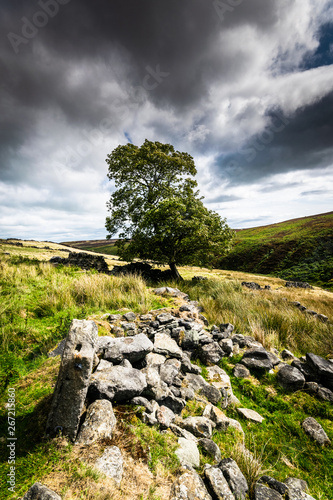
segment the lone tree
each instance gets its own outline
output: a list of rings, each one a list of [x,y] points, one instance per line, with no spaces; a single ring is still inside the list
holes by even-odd
[[[119,256],[124,260],[131,261],[135,258],[150,260],[157,264],[163,265],[168,264],[175,279],[181,279],[176,265],[186,265],[209,266],[219,257],[223,256],[230,248],[233,232],[218,214],[207,209],[203,204],[196,189],[197,183],[192,177],[197,173],[193,159],[189,154],[177,151],[171,145],[146,140],[141,147],[129,144],[115,148],[107,157],[109,179],[114,181],[116,188],[107,204],[110,215],[106,220],[107,238],[109,239],[121,230],[117,243]]]

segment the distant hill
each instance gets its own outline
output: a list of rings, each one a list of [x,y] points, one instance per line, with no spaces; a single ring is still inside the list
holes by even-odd
[[[290,220],[275,224],[247,229],[237,230],[234,247],[230,254],[219,261],[218,267],[224,269],[251,272],[276,276],[289,280],[307,281],[333,290],[333,212],[322,214]]]
[[[108,240],[105,239],[101,240],[85,240],[79,241],[63,242],[60,244],[81,250],[94,252],[104,254],[113,255],[117,255],[117,250],[115,246],[116,239],[112,239]]]

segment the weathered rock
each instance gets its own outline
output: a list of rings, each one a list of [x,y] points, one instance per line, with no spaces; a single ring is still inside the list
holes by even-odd
[[[158,320],[161,325],[162,325],[173,322],[176,318],[169,313],[160,313],[156,318],[157,322]]]
[[[164,397],[170,393],[166,383],[161,380],[157,366],[148,366],[140,371],[146,376],[147,387],[146,387],[141,395],[150,399],[160,400]]]
[[[245,365],[248,369],[254,369],[264,371],[268,371],[273,368],[273,364],[270,358],[269,354],[265,349],[259,348],[253,348],[246,351],[243,356],[241,363]]]
[[[224,476],[222,472],[219,468],[206,465],[205,470],[205,475],[209,483],[209,485],[213,492],[217,500],[236,500],[230,489],[227,481]]]
[[[146,361],[147,366],[158,366],[164,364],[166,360],[166,357],[159,354],[157,354],[153,352],[147,354],[145,359]]]
[[[170,427],[170,426],[174,421],[176,417],[176,416],[173,411],[169,408],[165,406],[161,406],[157,409],[156,414],[156,418],[162,429],[166,429]]]
[[[152,352],[154,347],[152,343],[145,334],[142,333],[131,337],[116,338],[108,336],[100,337],[98,339],[98,346],[97,353],[105,359],[115,363],[119,363],[125,359],[129,360],[132,363],[137,362],[144,358],[148,353]]]
[[[118,402],[123,402],[140,395],[147,386],[146,376],[140,370],[124,366],[118,365],[110,367],[108,370],[101,372],[96,372],[91,376],[88,397],[89,401],[93,401],[97,399],[103,399],[114,400]]]
[[[108,477],[113,479],[119,487],[121,482],[123,473],[123,458],[121,452],[119,448],[115,446],[111,446],[106,448],[102,456],[97,460],[95,464],[96,468],[102,472]]]
[[[177,345],[176,341],[171,338],[167,335],[162,333],[156,333],[154,341],[154,352],[160,354],[176,358],[181,359],[183,354],[181,348]]]
[[[135,321],[135,320],[137,316],[134,312],[130,311],[131,312],[128,312],[124,314],[123,313],[123,317],[126,321],[131,322]]]
[[[228,400],[227,404],[239,404],[239,400],[234,395],[232,389],[230,378],[224,370],[218,366],[213,366],[207,368],[208,379],[212,386],[216,388],[221,391],[225,390],[227,392]],[[215,404],[214,401],[209,401]]]
[[[179,437],[178,440],[179,448],[175,452],[175,453],[179,460],[182,465],[189,465],[195,467],[199,467],[200,463],[200,456],[198,448],[196,443],[192,440],[187,439],[183,437]]]
[[[170,391],[168,393],[163,395],[160,399],[156,399],[159,404],[160,405],[164,405],[175,413],[180,414],[186,404],[186,401],[182,399],[177,397]]]
[[[181,421],[177,421],[177,425],[184,428],[199,438],[211,438],[213,429],[215,425],[211,420],[205,417],[199,417],[188,417]]]
[[[61,500],[61,497],[56,493],[45,486],[38,482],[35,482],[24,496],[22,500]]]
[[[183,354],[181,360],[181,369],[183,373],[186,373],[201,374],[201,368],[197,365],[191,363],[189,356],[185,353],[183,351]]]
[[[241,425],[239,421],[235,419],[229,418],[229,427],[230,427],[234,428],[244,436],[245,436],[245,434]]]
[[[50,410],[47,423],[47,433],[51,435],[56,435],[59,429],[63,434],[73,441],[75,440],[85,399],[94,362],[95,350],[98,337],[98,332],[97,325],[92,321],[74,319],[71,324],[62,356],[61,364]]]
[[[319,385],[318,387],[317,396],[321,399],[327,401],[328,401],[331,403],[333,403],[333,392],[329,389],[323,386]]]
[[[196,392],[206,397],[208,401],[215,405],[222,399],[222,396],[220,390],[214,387],[204,380],[204,379],[201,375],[197,375],[189,373],[185,376],[184,382]]]
[[[202,362],[207,365],[210,364],[216,364],[221,360],[224,355],[224,353],[220,346],[217,342],[213,342],[208,344],[201,346],[198,352],[199,357]]]
[[[48,353],[48,357],[53,357],[58,356],[56,355],[62,356],[65,347],[66,341],[66,339],[63,339],[57,346],[57,347]]]
[[[288,491],[288,500],[315,500],[315,499],[306,493],[308,486],[305,480],[290,477],[286,479],[284,483],[287,485]]]
[[[219,329],[222,334],[223,334],[223,338],[228,338],[231,336],[234,329],[234,325],[230,324],[231,323],[228,323],[224,324],[220,324]]]
[[[199,438],[199,443],[201,446],[206,452],[208,454],[213,458],[216,463],[219,463],[221,460],[221,452],[219,448],[215,442],[210,439],[205,438],[201,438],[200,440]]]
[[[195,398],[195,394],[194,390],[190,387],[181,387],[180,390],[180,397],[183,399],[188,400],[192,400]]]
[[[282,495],[275,490],[267,487],[262,484],[258,483],[256,483],[254,491],[254,496],[255,500],[283,500],[283,499]]]
[[[305,432],[314,440],[319,444],[322,446],[325,446],[330,444],[330,440],[321,425],[312,417],[308,417],[303,421],[302,426]]]
[[[291,367],[292,366],[298,369],[303,375],[306,381],[317,382],[321,381],[320,380],[320,376],[315,370],[308,362],[295,358],[291,363]]]
[[[224,353],[228,356],[232,355],[233,351],[233,344],[232,340],[228,338],[229,339],[222,339],[219,343],[220,346]]]
[[[247,367],[239,363],[238,363],[234,366],[233,371],[233,375],[238,378],[246,378],[250,377],[250,372]]]
[[[169,428],[176,436],[186,438],[184,439],[195,441],[193,442],[198,443],[199,439],[191,433],[185,429],[178,426],[174,424],[170,424]]]
[[[141,396],[137,396],[139,397],[135,397],[130,400],[130,403],[134,405],[141,406],[145,407],[148,412],[151,413],[153,412],[153,407],[152,403],[145,398]]]
[[[287,287],[303,288],[306,289],[313,289],[313,287],[312,286],[305,282],[287,281],[285,285]]]
[[[113,363],[103,359],[101,359],[98,364],[95,370],[95,372],[99,372],[108,370],[112,365],[113,367]]]
[[[178,289],[177,288],[165,287],[162,287],[154,289],[154,293],[158,295],[168,295],[174,297],[178,297],[182,298],[186,300],[188,297],[188,295],[182,292]]]
[[[203,416],[209,419],[215,423],[218,430],[226,431],[228,428],[230,424],[230,420],[220,409],[215,406],[210,404],[205,407],[203,414]]]
[[[183,474],[173,483],[169,500],[212,500],[212,498],[208,492],[202,480],[198,474],[194,470],[189,470]]]
[[[288,365],[284,365],[279,370],[277,374],[277,381],[280,386],[287,391],[295,392],[295,391],[303,389],[305,383],[305,379],[302,373],[296,368],[292,366]]]
[[[180,370],[181,366],[181,362],[175,359],[171,359],[166,361],[163,365],[160,365],[160,369],[159,372],[161,380],[165,382],[169,386],[173,384],[175,378],[178,374]]]
[[[197,331],[193,329],[191,329],[191,324],[189,324],[189,329],[186,329],[186,324],[185,326],[185,330],[179,337],[179,344],[182,349],[191,351],[195,349],[199,346],[199,331]]]
[[[240,470],[236,462],[231,458],[226,458],[219,463],[219,467],[227,481],[231,491],[234,495],[237,500],[244,500],[249,490],[247,482],[244,476]]]
[[[90,269],[96,269],[98,272],[109,273],[108,265],[102,255],[95,255],[89,254],[82,252],[69,252],[68,257],[62,260],[63,265],[77,266],[83,269],[89,270]]]
[[[287,485],[276,480],[275,479],[265,475],[261,477],[258,481],[258,483],[263,484],[274,490],[275,490],[279,493],[284,497],[285,497],[288,491],[288,489]]]
[[[114,414],[111,402],[107,400],[97,400],[89,406],[85,420],[80,429],[76,442],[80,444],[88,445],[100,439],[105,438],[111,439],[113,430],[116,425],[116,418]]]
[[[284,361],[291,361],[295,359],[295,357],[289,350],[285,349],[281,351],[281,356]]]
[[[310,365],[315,371],[318,374],[321,384],[333,391],[333,363],[311,353],[307,353],[306,356],[307,361]]]
[[[262,422],[264,419],[260,414],[253,410],[245,408],[237,408],[238,413],[239,413],[246,419],[256,423],[262,423]]]

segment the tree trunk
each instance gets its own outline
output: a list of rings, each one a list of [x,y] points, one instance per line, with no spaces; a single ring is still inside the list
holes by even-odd
[[[173,279],[175,279],[177,281],[182,281],[183,279],[179,273],[178,269],[177,268],[175,263],[169,263],[170,271],[171,269]]]

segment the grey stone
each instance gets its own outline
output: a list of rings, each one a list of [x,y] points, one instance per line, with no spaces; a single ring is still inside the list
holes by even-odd
[[[247,482],[244,476],[238,466],[236,462],[231,458],[226,458],[219,463],[219,467],[227,481],[230,489],[233,494],[237,500],[243,500],[245,499],[249,489]]]
[[[113,322],[120,321],[122,317],[122,315],[120,314],[109,314],[109,321]]]
[[[201,346],[198,352],[200,359],[203,363],[207,365],[210,364],[216,364],[221,360],[224,355],[224,353],[220,346],[217,342],[213,342],[208,344]]]
[[[312,417],[308,417],[303,421],[302,426],[305,432],[314,440],[319,444],[322,446],[330,445],[330,441],[326,433],[320,424]]]
[[[222,338],[229,338],[234,330],[234,325],[230,324],[231,323],[228,323],[224,324],[220,324],[219,328],[221,333],[225,336]]]
[[[183,352],[183,354],[181,360],[181,370],[185,373],[189,373],[200,374],[201,372],[202,371],[200,367],[196,365],[191,363],[190,359],[187,354]]]
[[[132,337],[114,338],[109,336],[99,337],[98,342],[98,353],[105,359],[115,363],[119,363],[125,359],[129,360],[132,363],[137,362],[144,358],[148,353],[152,352],[154,346],[145,334],[141,333]]]
[[[24,496],[22,500],[61,500],[61,497],[56,493],[45,486],[38,482],[35,482]]]
[[[306,492],[308,488],[307,482],[301,479],[291,477],[286,479],[284,483],[287,485],[288,491],[288,500],[316,500],[311,496],[306,493]]]
[[[307,361],[319,376],[321,384],[333,391],[333,364],[330,362],[318,356],[311,353],[307,353],[306,356]]]
[[[321,386],[318,386],[317,396],[321,399],[327,401],[328,401],[331,403],[333,403],[333,392],[329,389],[325,387],[320,385]]]
[[[274,479],[274,478],[265,475],[261,477],[257,482],[266,485],[271,488],[275,490],[283,496],[286,496],[288,489],[287,485]]]
[[[238,420],[230,418],[229,419],[229,426],[236,429],[239,432],[244,436],[245,434],[241,425],[239,421],[238,423]]]
[[[66,341],[66,339],[63,339],[57,346],[56,348],[48,353],[48,357],[54,357],[58,355],[62,356],[65,347]]]
[[[123,317],[126,321],[131,322],[135,321],[135,320],[137,316],[134,312],[130,311],[131,312],[128,312],[124,314],[123,313]]]
[[[80,429],[76,442],[80,444],[88,445],[93,443],[100,439],[106,438],[111,439],[112,435],[112,432],[116,425],[116,418],[114,414],[111,402],[107,400],[97,400],[88,407],[86,417]]]
[[[148,321],[148,322],[152,320],[153,318],[154,317],[150,314],[141,314],[143,315],[139,315],[141,316],[139,317],[141,321],[146,321],[144,322]]]
[[[79,425],[84,403],[87,393],[90,376],[92,372],[98,335],[97,325],[92,321],[74,319],[71,324],[64,349],[56,385],[54,392],[46,429],[48,434],[54,436],[59,429],[66,436],[73,441],[75,440]]]
[[[291,362],[291,366],[292,366],[298,369],[303,375],[306,381],[318,382],[320,381],[320,377],[318,373],[317,374],[315,370],[307,361],[306,363],[306,357],[304,362],[296,358]]]
[[[172,485],[169,500],[212,500],[211,496],[208,492],[202,480],[198,474],[193,470],[188,470],[178,478]]]
[[[153,412],[153,407],[152,403],[145,398],[141,396],[137,396],[139,397],[135,397],[130,400],[130,403],[137,406],[141,406],[145,407],[148,412],[151,413]]]
[[[204,379],[201,375],[197,375],[189,373],[186,375],[184,380],[186,384],[196,392],[206,397],[209,402],[216,405],[222,398],[220,390],[214,387],[204,380]]]
[[[192,330],[190,325],[190,329],[186,329],[183,334],[179,338],[179,343],[180,347],[184,350],[193,350],[197,348],[199,344],[199,332],[193,329]]]
[[[228,356],[232,355],[233,351],[233,343],[231,339],[222,339],[219,343],[220,346],[224,353]]]
[[[102,456],[97,460],[95,464],[96,468],[102,472],[108,477],[113,479],[119,487],[122,479],[123,471],[123,458],[121,452],[119,448],[115,446],[111,446],[106,448]]]
[[[269,354],[266,350],[259,348],[253,348],[246,351],[243,356],[241,363],[245,365],[248,369],[254,369],[264,371],[268,371],[273,368],[273,364],[270,358]]]
[[[170,426],[174,421],[176,417],[176,416],[173,411],[169,408],[165,406],[161,406],[157,409],[156,414],[156,418],[162,429],[166,429],[170,427]]]
[[[103,359],[101,359],[98,364],[95,370],[95,372],[99,372],[107,370],[112,366],[113,366],[113,363]]]
[[[246,419],[256,423],[262,423],[262,422],[264,419],[260,414],[253,410],[245,408],[237,408],[238,413],[239,413]]]
[[[110,369],[102,372],[96,372],[91,376],[88,394],[89,401],[100,399],[114,400],[118,402],[123,402],[140,395],[147,386],[146,376],[140,371],[136,369],[118,365],[110,367]]]
[[[189,465],[195,467],[199,467],[200,463],[200,456],[198,448],[196,443],[192,440],[186,439],[183,437],[179,437],[178,440],[179,448],[175,452],[175,453],[179,460],[181,464],[185,465]]]
[[[175,359],[176,360],[170,360],[166,361],[163,365],[160,365],[160,369],[159,372],[161,380],[165,382],[169,386],[173,384],[175,378],[178,374],[180,370],[181,366],[181,362],[180,361]]]
[[[277,376],[277,381],[280,386],[287,391],[295,392],[295,391],[303,389],[305,383],[305,379],[302,373],[298,369],[290,365],[286,365],[279,369]]]
[[[166,357],[159,354],[157,354],[153,352],[152,352],[148,354],[147,354],[145,359],[146,361],[147,366],[157,366],[162,365],[165,363],[166,359]]]
[[[317,317],[318,319],[324,323],[327,323],[328,321],[328,317],[322,314],[318,314]]]
[[[219,463],[221,460],[221,452],[219,448],[215,442],[210,439],[205,438],[201,438],[200,440],[199,438],[199,443],[201,446],[206,452],[208,454],[214,459],[215,463]]]
[[[250,377],[250,372],[247,367],[239,363],[238,363],[234,366],[233,371],[233,375],[238,378],[246,378]]]
[[[184,428],[199,438],[211,438],[213,429],[215,425],[211,420],[205,417],[199,417],[188,417],[181,421],[177,421],[177,425]]]
[[[183,354],[181,349],[173,339],[166,335],[162,333],[156,333],[154,341],[154,352],[164,355],[176,358],[181,359]]]
[[[209,419],[215,423],[217,430],[219,430],[226,431],[228,428],[230,424],[230,420],[220,409],[215,406],[210,404],[205,407],[203,414],[203,416]]]
[[[133,332],[137,331],[136,330],[136,324],[131,322],[127,323],[124,322],[120,324],[123,329],[127,334],[128,335],[130,335],[131,330]]]
[[[228,404],[239,404],[239,400],[234,396],[229,375],[221,368],[218,366],[213,366],[207,368],[208,379],[213,387],[214,387],[221,391],[226,390],[228,397]],[[215,402],[211,401],[213,404]]]
[[[170,424],[169,428],[176,436],[186,438],[184,439],[195,441],[193,442],[198,443],[198,438],[194,436],[191,432],[187,431],[187,430],[180,427],[175,424]]]
[[[209,483],[209,485],[213,492],[217,500],[235,500],[235,498],[229,487],[228,483],[224,476],[222,472],[219,468],[206,465],[205,470],[205,475]]]
[[[168,394],[170,393],[167,385],[161,380],[157,366],[148,366],[140,371],[146,378],[147,386],[141,395],[150,399],[152,398],[156,400],[160,400]]]
[[[187,400],[192,400],[195,398],[195,394],[193,389],[189,387],[181,387],[180,390],[181,398]]]
[[[281,356],[284,361],[291,361],[295,359],[295,357],[289,350],[285,349],[281,351]]]
[[[254,490],[254,496],[255,500],[283,500],[283,499],[282,495],[275,490],[267,487],[259,483],[256,483]]]
[[[161,405],[163,405],[167,407],[177,414],[180,414],[186,404],[186,401],[173,395],[173,394],[170,390],[169,393],[165,394],[159,399],[157,399],[157,402]]]
[[[173,322],[176,318],[170,314],[168,313],[160,313],[156,318],[157,321],[162,325],[164,325]]]

